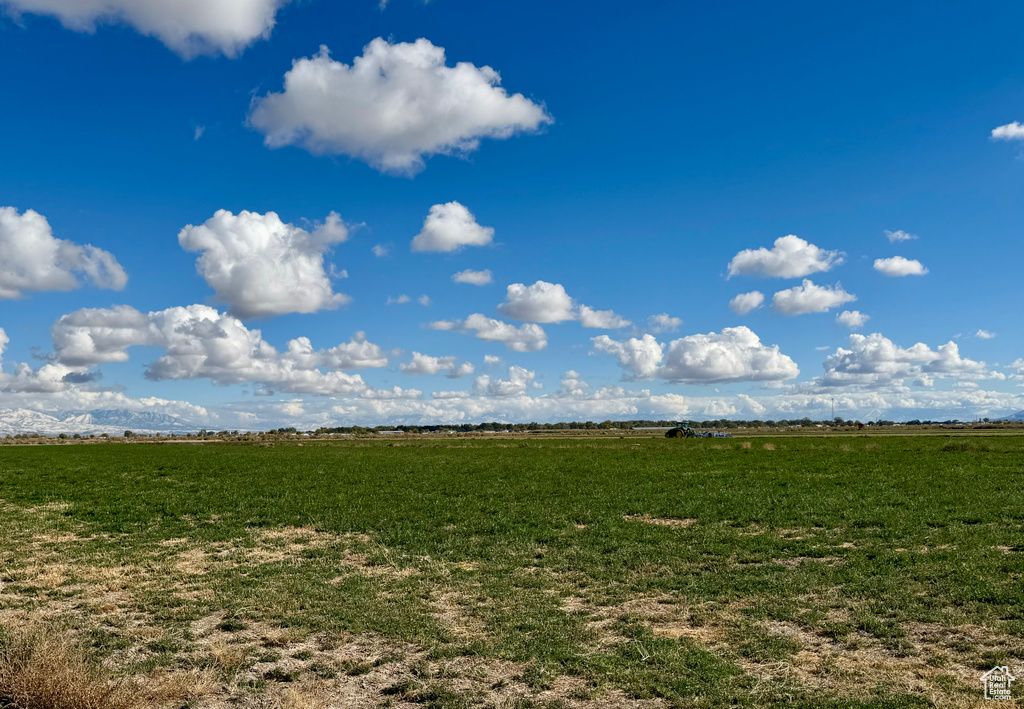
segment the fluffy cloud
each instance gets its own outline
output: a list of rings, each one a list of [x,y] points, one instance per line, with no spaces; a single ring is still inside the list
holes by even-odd
[[[350,301],[349,296],[333,292],[331,282],[324,268],[324,256],[331,246],[347,239],[347,230],[336,213],[331,213],[323,223],[311,232],[291,224],[284,224],[274,211],[265,214],[243,211],[236,215],[226,210],[219,210],[201,226],[186,225],[177,236],[180,244],[186,251],[203,252],[197,260],[197,271],[215,291],[218,299],[227,304],[233,314],[243,318],[267,317],[291,312],[306,313],[335,308]]]
[[[769,250],[765,248],[743,250],[733,257],[728,266],[728,277],[739,275],[758,275],[772,277],[790,278],[801,277],[820,271],[829,271],[832,267],[842,263],[844,254],[839,251],[830,251],[824,250],[794,235],[788,235],[775,240],[773,249]]]
[[[1015,371],[1011,374],[1009,378],[1014,379],[1024,379],[1024,358],[1018,358],[1010,365]]]
[[[725,328],[719,333],[695,334],[672,341],[669,345],[664,364],[658,371],[658,376],[667,380],[691,383],[735,382],[742,381],[779,381],[794,378],[799,374],[799,369],[791,358],[781,353],[777,345],[765,346],[755,333],[746,327]]]
[[[365,389],[359,396],[364,399],[379,400],[413,400],[422,398],[422,391],[414,389],[404,389],[396,385],[390,389]]]
[[[591,339],[595,349],[613,356],[617,358],[627,380],[635,380],[650,379],[654,377],[664,356],[664,347],[652,334],[645,334],[640,338],[630,338],[624,341],[615,341],[605,334]]]
[[[1024,124],[1015,121],[1011,123],[997,127],[991,131],[991,138],[995,140],[1024,140]]]
[[[60,363],[48,363],[35,370],[25,363],[15,363],[13,375],[0,371],[0,392],[9,393],[54,393],[66,391],[71,385],[85,383],[92,380],[84,367],[73,367]],[[9,338],[4,330],[0,327],[0,359],[9,343]]]
[[[449,321],[437,321],[430,324],[431,329],[469,333],[474,333],[480,340],[502,342],[511,350],[522,352],[537,351],[547,346],[546,334],[540,326],[533,323],[527,323],[518,327],[496,319],[490,318],[475,312],[463,320]]]
[[[871,317],[857,310],[850,311],[846,310],[836,316],[836,321],[852,329],[856,329],[862,327]]]
[[[615,329],[628,326],[632,323],[611,310],[597,310],[584,305],[577,307],[576,303],[567,293],[562,285],[540,281],[528,286],[519,282],[507,286],[506,300],[498,306],[498,312],[513,319],[524,321],[546,323],[556,323],[571,320],[578,320],[583,327],[599,329]]]
[[[887,360],[902,360],[907,374],[917,376],[927,367],[941,376],[959,377],[961,384],[951,390],[855,387],[847,391],[814,383],[776,386],[782,393],[756,397],[746,395],[693,397],[676,394],[654,395],[647,389],[631,391],[620,386],[590,387],[576,371],[566,372],[556,393],[532,397],[528,391],[538,388],[533,371],[511,366],[507,378],[479,378],[470,392],[436,392],[427,399],[417,389],[376,389],[363,386],[351,392],[327,390],[340,396],[275,401],[268,397],[206,409],[189,403],[152,398],[130,399],[119,392],[79,383],[68,372],[90,379],[85,369],[55,361],[36,370],[16,362],[13,375],[0,371],[0,387],[7,407],[58,412],[116,409],[167,414],[183,418],[198,427],[253,429],[294,426],[304,429],[365,423],[414,424],[478,422],[482,421],[583,420],[634,418],[670,419],[733,416],[744,418],[821,418],[827,416],[833,398],[843,416],[862,418],[930,418],[996,416],[1024,408],[1024,395],[984,390],[969,380],[982,377],[984,366],[961,357],[955,347],[944,346],[932,351],[922,345],[905,350],[894,347],[870,365],[877,369]],[[299,340],[281,360],[289,359],[298,370],[328,360],[338,364],[381,365],[375,346],[358,337],[332,351],[318,352]],[[28,421],[23,411],[0,411],[0,426],[7,421]],[[113,317],[130,315],[127,310],[115,314],[108,311],[79,311],[109,314],[104,326],[111,327]],[[84,430],[75,418],[67,424],[67,431]],[[1024,359],[1012,364],[1020,376],[1024,378]],[[7,342],[7,335],[0,328],[0,356]],[[847,384],[859,384],[868,372],[860,371],[861,379],[849,379]],[[849,352],[872,349],[854,344]],[[849,357],[835,368],[851,364]],[[176,356],[186,357],[184,346]]]
[[[142,34],[155,37],[184,57],[189,58],[197,55],[221,53],[234,57],[256,40],[268,37],[275,23],[276,12],[288,0],[1,0],[0,5],[10,12],[48,15],[57,17],[65,27],[76,31],[93,32],[97,24],[108,22],[124,22]]]
[[[408,304],[410,301],[410,296],[403,294],[396,297],[388,297],[385,304],[387,305],[404,304]]]
[[[912,379],[923,386],[930,386],[934,377],[951,377],[964,379],[1003,378],[997,373],[988,371],[985,363],[961,357],[957,344],[952,341],[933,350],[924,343],[917,343],[908,348],[902,348],[878,332],[869,335],[853,334],[849,335],[849,348],[839,348],[824,361],[825,374],[819,382],[826,387],[855,386],[871,388],[901,386],[906,378]]]
[[[0,252],[3,256],[0,266],[0,299],[19,298],[27,291],[67,291],[81,287],[76,273],[81,275],[98,287],[115,290],[122,290],[127,282],[127,275],[115,258],[108,252],[90,245],[78,245],[66,240],[55,238],[45,217],[32,210],[27,210],[21,215],[14,207],[0,207]]]
[[[422,229],[412,240],[411,247],[413,251],[450,252],[458,250],[465,246],[482,246],[492,243],[494,228],[480,226],[471,212],[459,202],[454,201],[449,203],[433,205],[424,221]]]
[[[69,432],[102,429],[89,416],[71,415],[67,412],[119,409],[176,416],[197,425],[203,425],[211,420],[206,408],[186,402],[167,400],[154,397],[135,399],[127,397],[119,390],[97,386],[99,373],[82,366],[71,366],[58,362],[50,362],[36,369],[23,362],[15,362],[10,374],[0,370],[0,390],[4,395],[4,405],[21,411],[0,411],[0,428],[13,432],[38,430],[38,421],[32,416],[25,417],[25,411],[48,412],[55,417],[44,423],[44,430],[53,433],[58,431],[50,430],[61,419]],[[5,331],[0,327],[0,360],[9,341]],[[3,415],[12,414],[10,420]]]
[[[729,304],[730,310],[739,315],[745,315],[753,310],[761,307],[764,301],[764,295],[759,291],[755,291],[739,294],[730,300]]]
[[[800,373],[793,360],[780,352],[778,346],[764,346],[756,335],[747,327],[724,328],[720,333],[695,334],[672,341],[666,348],[650,334],[620,342],[603,335],[592,339],[594,349],[616,356],[627,380],[658,378],[685,383],[706,383],[752,381],[779,381],[793,378]]]
[[[581,305],[579,309],[579,320],[582,326],[586,328],[605,329],[614,329],[626,327],[632,324],[630,321],[618,315],[611,310],[594,310],[585,305]]]
[[[919,261],[913,259],[909,259],[899,256],[883,259],[875,259],[873,268],[886,276],[897,277],[911,275],[924,275],[928,273],[928,269],[923,266]]]
[[[462,61],[452,68],[446,65],[445,50],[422,38],[413,43],[391,43],[379,37],[368,44],[350,66],[331,59],[325,46],[313,57],[296,60],[284,78],[284,91],[253,100],[248,123],[265,135],[265,144],[272,148],[295,144],[315,154],[345,154],[364,161],[382,172],[413,174],[424,168],[424,158],[434,154],[465,154],[477,149],[482,138],[507,138],[518,132],[533,131],[553,120],[542,107],[519,94],[509,95],[501,86],[497,71]]]
[[[539,281],[530,286],[518,283],[507,286],[506,301],[498,306],[498,312],[507,317],[518,320],[545,323],[554,323],[576,319],[575,304],[562,285]]]
[[[363,333],[356,333],[351,341],[326,350],[315,350],[308,338],[302,337],[289,341],[285,352],[279,352],[263,339],[260,331],[247,329],[240,320],[202,304],[144,313],[127,306],[105,309],[83,309],[60,317],[51,330],[57,363],[67,366],[86,366],[107,362],[119,362],[128,360],[127,348],[138,346],[162,347],[163,354],[147,366],[145,377],[155,380],[205,378],[219,385],[255,382],[273,390],[309,394],[343,394],[364,390],[366,386],[361,377],[340,371],[387,366],[387,358],[378,346],[367,341]]]
[[[885,235],[891,243],[894,243],[917,239],[917,236],[901,230],[892,231],[888,230],[884,230]]]
[[[680,327],[683,322],[681,318],[671,316],[665,313],[650,316],[647,321],[647,329],[651,332],[657,334],[663,332],[674,331]]]
[[[465,283],[480,286],[487,285],[492,282],[492,273],[489,269],[480,271],[476,271],[467,269],[452,275],[452,281],[456,283]]]
[[[475,369],[471,363],[457,364],[457,356],[434,357],[413,351],[410,362],[399,365],[399,369],[402,373],[412,375],[433,375],[443,372],[447,373],[448,378],[455,379],[474,373]]]
[[[581,397],[586,396],[586,392],[591,386],[585,381],[584,381],[579,373],[573,370],[567,370],[561,378],[561,386],[558,393],[563,396],[572,397]]]
[[[830,309],[856,300],[856,296],[846,292],[838,283],[834,287],[824,286],[818,286],[808,279],[803,279],[802,285],[774,293],[772,306],[783,315],[792,316],[809,313],[826,312]]]
[[[983,329],[979,329],[975,334],[975,337],[982,339],[994,339],[996,336],[996,334],[989,331]]]
[[[519,366],[510,366],[508,372],[508,379],[493,378],[488,375],[482,375],[476,378],[474,385],[474,393],[479,396],[496,397],[502,397],[523,396],[527,394],[530,388],[539,387],[534,381],[536,373]]]

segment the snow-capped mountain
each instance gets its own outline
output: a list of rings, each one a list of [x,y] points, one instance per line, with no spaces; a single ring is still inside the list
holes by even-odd
[[[87,412],[57,412],[49,413],[26,409],[0,410],[0,435],[12,435],[22,433],[36,433],[44,435],[75,434],[97,434],[122,435],[126,429],[138,433],[178,433],[194,431],[199,428],[177,417],[151,412],[140,412],[123,409],[98,410]]]

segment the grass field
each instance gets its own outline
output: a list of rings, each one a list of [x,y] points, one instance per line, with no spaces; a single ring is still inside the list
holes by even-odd
[[[831,437],[827,438],[515,440],[420,439],[265,445],[107,445],[0,448],[0,706],[59,709],[94,705],[33,702],[32,695],[94,692],[96,707],[508,707],[965,707],[985,705],[979,676],[998,664],[1024,676],[1024,437]]]

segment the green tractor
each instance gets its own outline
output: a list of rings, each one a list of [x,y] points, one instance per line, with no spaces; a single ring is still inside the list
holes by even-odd
[[[695,438],[700,437],[689,424],[681,424],[665,432],[665,438]]]

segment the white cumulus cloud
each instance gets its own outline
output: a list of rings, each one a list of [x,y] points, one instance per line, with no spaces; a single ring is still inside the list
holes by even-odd
[[[392,401],[397,400],[416,400],[422,398],[422,391],[414,389],[404,389],[396,385],[389,389],[366,389],[359,394],[359,397],[363,399]]]
[[[830,251],[822,249],[795,235],[787,235],[777,239],[771,251],[765,248],[743,250],[734,256],[728,266],[728,277],[739,275],[758,275],[772,277],[790,278],[801,277],[820,271],[827,271],[843,262],[844,253],[837,251]]]
[[[1009,378],[1014,379],[1024,379],[1024,358],[1018,358],[1010,365],[1015,371],[1011,374]]]
[[[55,238],[46,217],[30,209],[21,214],[13,207],[0,207],[0,299],[17,298],[30,291],[67,291],[81,287],[78,276],[82,276],[97,287],[121,291],[127,283],[127,275],[113,255],[91,245],[79,245],[67,240]]]
[[[520,283],[515,283],[508,286],[506,300],[498,306],[498,312],[505,316],[517,320],[544,323],[554,323],[576,319],[575,304],[562,285],[539,280],[530,286]]]
[[[412,251],[450,252],[469,245],[482,246],[492,243],[494,228],[480,226],[471,212],[461,203],[454,201],[449,203],[432,205],[424,222],[421,232],[413,238],[411,245]]]
[[[899,256],[888,258],[874,260],[874,269],[887,276],[896,277],[911,275],[924,275],[928,273],[928,269],[923,266],[918,260],[906,258]]]
[[[477,338],[486,341],[502,342],[511,350],[522,352],[537,351],[547,346],[546,332],[536,323],[526,323],[518,327],[508,323],[475,312],[463,320],[449,321],[437,321],[430,324],[431,329],[469,333],[474,333]]]
[[[611,310],[595,310],[585,305],[581,305],[579,309],[579,320],[582,326],[586,328],[605,329],[614,329],[626,327],[632,324],[630,321],[618,315]]]
[[[56,363],[69,366],[88,366],[101,363],[127,361],[129,348],[139,346],[161,347],[164,353],[146,367],[145,376],[153,380],[206,378],[219,385],[253,382],[278,391],[312,394],[345,394],[363,390],[366,386],[361,377],[341,371],[387,366],[387,358],[378,346],[367,341],[363,333],[356,333],[349,342],[324,350],[315,350],[307,337],[301,337],[288,341],[286,352],[280,352],[264,340],[259,330],[249,329],[238,319],[203,304],[145,313],[125,305],[107,309],[84,309],[62,316],[51,328]]]
[[[851,329],[856,329],[862,327],[870,319],[869,315],[865,314],[858,310],[849,311],[845,310],[838,314],[836,318],[837,322],[841,323]]]
[[[433,375],[443,372],[451,379],[460,378],[474,373],[475,369],[471,363],[458,364],[458,358],[454,356],[434,357],[413,351],[411,361],[399,365],[399,369],[402,373],[412,375]]]
[[[315,154],[345,154],[364,161],[382,172],[413,174],[424,167],[424,158],[436,154],[465,154],[477,149],[482,138],[507,138],[516,133],[535,130],[552,120],[543,107],[519,94],[509,95],[500,85],[500,76],[494,69],[461,62],[450,68],[446,63],[445,50],[422,38],[412,43],[391,43],[378,37],[369,43],[351,65],[332,60],[326,47],[310,58],[296,59],[284,78],[284,91],[253,100],[248,123],[264,134],[267,147],[297,145]]]
[[[987,378],[1004,378],[1000,373],[989,372],[985,363],[964,358],[960,355],[958,345],[952,341],[933,349],[921,342],[904,349],[878,332],[869,335],[853,334],[849,335],[849,348],[839,348],[824,361],[825,374],[820,381],[825,386],[855,386],[871,388],[901,386],[908,377],[925,386],[930,386],[934,377],[949,377],[969,380]]]
[[[1024,124],[1016,121],[997,127],[991,131],[991,138],[995,140],[1024,140]]]
[[[729,304],[730,310],[739,315],[745,315],[753,310],[761,307],[764,301],[764,295],[759,291],[754,291],[739,294],[730,300]]]
[[[611,310],[597,310],[585,305],[577,306],[576,302],[570,297],[561,284],[551,283],[540,280],[529,286],[522,283],[517,283],[507,286],[506,300],[497,306],[498,312],[513,319],[524,321],[546,323],[555,323],[577,319],[583,327],[599,329],[615,329],[628,326],[633,323]]]
[[[665,363],[658,371],[658,376],[666,380],[693,383],[735,382],[744,381],[779,381],[795,378],[800,370],[791,358],[781,353],[777,345],[769,346],[762,344],[758,336],[748,328],[741,326],[732,328],[725,328],[719,333],[695,334],[672,341],[669,345],[665,358]]]
[[[627,380],[635,380],[656,378],[685,383],[709,383],[749,381],[779,381],[793,378],[800,373],[794,361],[780,352],[777,345],[765,346],[752,330],[742,327],[725,328],[719,333],[696,334],[677,339],[666,345],[661,344],[650,334],[624,341],[616,341],[604,335],[592,339],[594,349],[617,357]]]
[[[607,334],[592,338],[593,345],[596,350],[616,357],[628,380],[637,380],[650,379],[654,377],[664,356],[664,347],[652,334],[645,334],[640,338],[630,338],[624,341],[613,340]]]
[[[996,334],[990,331],[984,329],[980,329],[975,333],[975,337],[982,339],[994,339],[996,336]]]
[[[531,388],[540,387],[535,382],[535,372],[526,369],[518,366],[510,366],[508,372],[508,379],[493,378],[488,375],[482,375],[476,378],[474,385],[474,393],[479,396],[497,397],[525,396]]]
[[[467,269],[452,275],[452,281],[456,283],[465,283],[480,286],[487,285],[491,283],[493,279],[492,272],[488,269],[478,271]]]
[[[792,316],[810,313],[826,312],[830,309],[856,300],[856,296],[847,292],[838,283],[834,286],[818,286],[808,279],[804,279],[801,285],[775,293],[773,297],[773,307],[783,315]]]
[[[333,292],[332,285],[324,266],[324,256],[331,246],[347,240],[347,230],[337,214],[331,213],[323,223],[311,232],[291,224],[285,224],[274,211],[263,214],[243,211],[236,215],[226,210],[220,210],[200,226],[187,225],[178,235],[179,244],[188,251],[203,253],[197,260],[197,270],[215,291],[218,299],[228,305],[232,314],[245,318],[267,317],[291,312],[306,313],[335,308],[350,301],[347,295]]]
[[[119,22],[129,25],[142,34],[155,37],[187,59],[197,55],[221,53],[230,57],[237,55],[256,40],[268,37],[275,24],[275,14],[288,0],[1,0],[0,6],[13,14],[25,13],[54,16],[67,28],[82,32],[93,32],[98,24]]]

